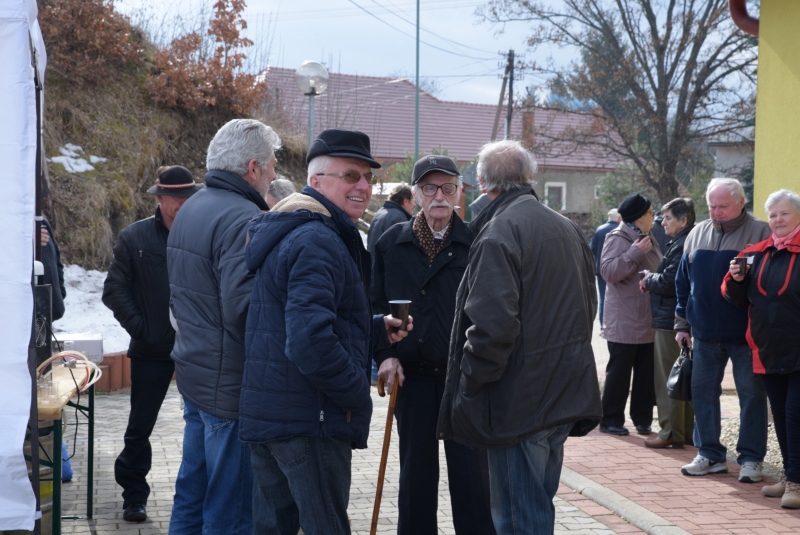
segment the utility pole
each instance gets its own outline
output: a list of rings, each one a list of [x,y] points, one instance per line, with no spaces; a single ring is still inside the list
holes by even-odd
[[[417,0],[416,7],[416,57],[415,98],[415,139],[414,158],[416,162],[419,158],[419,107],[420,91],[419,87],[420,83],[419,70],[420,40],[420,0]]]
[[[507,60],[506,61],[504,73],[502,79],[502,83],[500,95],[495,116],[491,138],[491,141],[495,141],[497,138],[497,133],[499,124],[499,120],[505,95],[506,87],[508,81],[509,73],[509,64]]]
[[[508,56],[508,60],[509,82],[508,107],[505,138],[508,139],[511,135],[511,130],[513,110],[513,92],[514,70],[514,50],[509,50]]]

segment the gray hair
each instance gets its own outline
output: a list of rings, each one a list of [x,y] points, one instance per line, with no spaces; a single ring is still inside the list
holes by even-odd
[[[519,141],[511,140],[503,140],[496,142],[491,142],[484,145],[478,154],[477,175],[481,181],[481,186],[488,192],[494,192],[501,193],[518,187],[531,186],[533,181],[533,176],[539,167],[533,156]]]
[[[664,213],[669,210],[673,217],[679,220],[687,217],[687,226],[691,227],[695,223],[696,217],[694,209],[694,203],[692,199],[679,197],[670,201],[661,207],[661,212]]]
[[[279,201],[296,192],[296,187],[290,180],[283,178],[278,178],[270,183],[267,193]]]
[[[328,168],[332,165],[335,160],[334,156],[322,155],[314,158],[308,163],[308,171],[307,184],[310,185],[310,178],[315,175],[326,172]]]
[[[281,141],[278,135],[268,126],[259,121],[252,119],[233,119],[220,128],[210,143],[207,152],[207,170],[215,169],[226,171],[242,176],[247,174],[249,162],[254,159],[264,168],[274,156],[274,152],[281,147]]]
[[[765,211],[768,213],[773,205],[782,200],[788,200],[796,212],[800,213],[800,195],[788,189],[782,189],[769,195],[765,203]]]
[[[708,184],[705,195],[707,200],[711,191],[719,187],[724,188],[736,202],[746,199],[742,184],[738,180],[731,178],[714,178]]]

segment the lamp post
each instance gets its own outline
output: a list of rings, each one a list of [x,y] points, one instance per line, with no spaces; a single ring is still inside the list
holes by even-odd
[[[303,94],[309,97],[309,148],[313,142],[314,136],[314,97],[323,93],[328,86],[329,74],[326,68],[319,63],[311,61],[305,61],[297,70],[295,74],[295,81],[298,88]]]

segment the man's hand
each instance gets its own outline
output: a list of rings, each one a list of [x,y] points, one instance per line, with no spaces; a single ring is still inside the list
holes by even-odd
[[[645,254],[649,253],[652,249],[653,245],[650,236],[646,236],[639,239],[633,244],[639,248],[642,253]]]
[[[639,284],[639,288],[642,293],[646,293],[648,291],[645,285],[645,278],[650,274],[649,270],[644,270],[644,276],[640,279]]]
[[[406,330],[400,330],[399,328],[402,323],[401,319],[388,315],[384,317],[384,322],[387,335],[391,343],[397,343],[407,336],[409,331],[413,330],[413,317],[409,315]]]
[[[403,368],[398,358],[388,358],[381,363],[378,374],[380,378],[384,379],[385,383],[385,389],[386,393],[391,394],[395,385],[394,386],[396,374],[400,386],[403,386],[404,378]]]
[[[678,331],[676,335],[675,339],[679,346],[679,347],[683,348],[685,343],[688,348],[692,348],[693,346],[692,342],[692,338],[690,334],[686,332],[682,332]]]
[[[50,237],[49,233],[45,227],[42,227],[40,237],[40,244],[42,247],[47,246],[48,242],[49,244]]]

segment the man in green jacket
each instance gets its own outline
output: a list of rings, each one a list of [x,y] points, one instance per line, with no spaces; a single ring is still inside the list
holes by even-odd
[[[469,263],[456,295],[456,316],[450,344],[447,377],[437,430],[439,439],[452,439],[472,447],[488,449],[492,518],[498,535],[553,533],[555,516],[552,500],[558,487],[563,457],[563,447],[568,436],[584,436],[601,421],[600,395],[590,336],[597,306],[593,255],[577,225],[540,203],[531,186],[536,163],[531,154],[517,141],[506,140],[485,145],[480,152],[477,167],[478,180],[491,201],[468,227],[477,235],[470,250]]]

